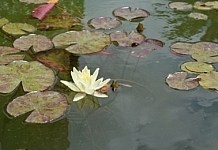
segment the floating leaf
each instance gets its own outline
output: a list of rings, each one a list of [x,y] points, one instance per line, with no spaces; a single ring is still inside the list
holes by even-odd
[[[8,64],[9,63],[16,60],[23,60],[25,56],[24,54],[17,54],[21,51],[15,48],[3,46],[0,46],[0,65]]]
[[[5,24],[9,23],[9,20],[5,18],[1,18],[0,21],[0,27],[4,26]]]
[[[196,9],[203,10],[210,10],[214,8],[210,5],[206,5],[206,3],[204,2],[199,1],[195,2],[193,7]]]
[[[29,4],[31,3],[36,4],[40,4],[45,3],[49,0],[18,0],[21,2],[28,3]]]
[[[111,40],[112,42],[116,42],[120,45],[118,46],[128,46],[126,47],[136,46],[140,44],[145,41],[145,36],[139,33],[133,31],[129,34],[126,32],[125,32],[118,31],[114,32],[110,34]]]
[[[23,36],[19,38],[14,41],[13,46],[18,49],[26,51],[30,49],[32,47],[35,52],[45,51],[50,49],[53,48],[53,44],[50,39],[49,40],[46,36],[33,34],[30,34],[26,36]]]
[[[60,34],[54,37],[52,41],[56,47],[66,47],[68,48],[64,48],[71,53],[78,54],[85,54],[97,52],[102,50],[107,46],[110,44],[110,37],[102,32],[93,32],[86,30],[82,30],[84,31],[71,31],[63,33]]]
[[[55,4],[56,3],[49,3],[47,4],[42,4],[38,6],[35,8],[34,9],[32,12],[32,16],[40,20],[44,19],[49,12],[54,8]]]
[[[207,20],[208,18],[208,16],[204,14],[200,13],[190,13],[188,16],[188,17],[193,18],[197,20]]]
[[[214,68],[212,65],[200,62],[185,62],[187,63],[183,63],[181,66],[181,68],[184,72],[185,71],[189,73],[202,73],[209,72],[215,69]]]
[[[113,11],[113,15],[116,17],[121,18],[121,19],[130,21],[139,20],[143,19],[149,16],[150,14],[149,12],[145,10],[140,8],[135,8],[133,11],[131,7],[121,7],[119,8],[118,8]]]
[[[26,113],[31,112],[31,113],[27,118],[25,121],[29,123],[48,123],[57,119],[64,115],[66,111],[68,106],[66,97],[63,95],[57,92],[53,91],[47,91],[43,92],[31,92],[23,96],[20,96],[16,98],[11,102],[7,105],[7,112],[11,115],[15,117],[22,115]]]
[[[177,72],[173,74],[169,74],[167,78],[166,79],[166,83],[167,83],[169,87],[176,89],[183,90],[188,90],[196,88],[199,84],[198,82],[198,78],[190,78],[186,79],[187,77],[187,72]]]
[[[2,27],[3,30],[9,34],[15,35],[19,35],[26,34],[30,32],[35,32],[36,30],[37,29],[33,26],[25,23],[9,23],[5,25]]]
[[[96,17],[98,18],[94,18],[88,21],[88,25],[96,29],[112,29],[117,27],[121,25],[122,24],[121,21],[117,20],[118,19],[113,19],[110,17]]]
[[[63,28],[65,29],[69,29],[74,26],[81,26],[81,20],[76,17],[71,16],[73,15],[66,15],[62,14],[62,15],[53,16],[49,16],[44,19],[38,24],[38,28],[42,30],[55,29],[59,29]]]
[[[13,91],[19,84],[21,81],[23,86],[24,91],[28,92],[31,91],[40,91],[45,90],[52,86],[54,84],[55,80],[55,76],[53,71],[42,64],[36,61],[29,62],[25,61],[13,61],[13,62],[7,65],[1,65],[0,68],[0,93],[9,93]]]
[[[212,8],[213,9],[218,9],[218,1],[207,1],[209,2],[205,2],[205,5]]]
[[[132,56],[144,58],[145,57],[152,52],[152,51],[161,49],[163,46],[164,45],[163,42],[155,39],[146,39],[145,42],[142,43],[138,46],[133,48],[133,51],[132,49],[131,54]]]
[[[169,7],[172,9],[181,10],[179,11],[184,11],[191,10],[192,9],[192,5],[188,3],[184,2],[171,2],[170,4],[169,2]]]
[[[198,75],[198,76],[196,77],[200,79],[199,83],[203,88],[208,89],[214,89],[218,90],[218,72],[214,71],[212,71],[210,72]]]
[[[174,44],[170,46],[171,50],[172,51],[179,54],[184,54],[185,55],[190,54],[191,56],[192,49],[191,49],[193,44],[189,43],[181,42],[176,42],[178,43],[174,43]]]
[[[218,62],[218,45],[217,43],[207,42],[199,42],[194,44],[193,43],[192,50],[192,58],[200,62],[204,62],[213,63]]]

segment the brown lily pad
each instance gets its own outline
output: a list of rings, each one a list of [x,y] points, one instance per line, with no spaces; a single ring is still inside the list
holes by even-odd
[[[20,96],[16,98],[11,102],[7,105],[7,112],[11,115],[15,117],[22,115],[26,113],[31,112],[31,113],[27,118],[25,121],[29,123],[48,123],[57,119],[64,115],[68,107],[68,105],[67,100],[65,96],[57,92],[53,91],[47,91],[43,92],[31,92],[23,96]]]
[[[120,21],[116,19],[114,19],[110,17],[96,17],[98,18],[94,18],[88,21],[88,25],[95,29],[112,29],[117,27],[121,25],[122,24],[121,21]]]
[[[178,54],[187,55],[191,55],[192,51],[192,46],[193,44],[192,43],[179,42],[172,44],[170,47],[172,52]]]

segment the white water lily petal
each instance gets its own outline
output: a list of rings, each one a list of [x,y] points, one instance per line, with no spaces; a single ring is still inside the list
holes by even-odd
[[[85,93],[77,93],[74,98],[73,101],[78,101],[84,98],[86,95]]]
[[[99,68],[97,68],[93,74],[92,77],[92,85],[96,80],[99,72]]]
[[[96,90],[93,94],[93,96],[98,97],[103,97],[101,98],[105,97],[108,97],[108,95],[101,93],[97,91]]]
[[[96,90],[101,88],[109,82],[110,82],[111,79],[106,79],[106,80],[102,82],[97,86],[96,85]]]
[[[60,82],[67,86],[68,87],[72,90],[76,92],[80,92],[80,90],[74,83],[62,80]]]
[[[90,76],[90,71],[87,67],[86,65],[82,71],[83,74],[86,74]]]

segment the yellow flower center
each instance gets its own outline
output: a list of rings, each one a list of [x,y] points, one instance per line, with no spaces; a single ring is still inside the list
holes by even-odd
[[[90,81],[91,80],[91,76],[87,73],[83,73],[81,79],[85,81]]]

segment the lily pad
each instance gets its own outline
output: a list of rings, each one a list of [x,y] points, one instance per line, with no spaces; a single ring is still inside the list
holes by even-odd
[[[114,32],[110,34],[111,40],[112,42],[116,42],[120,45],[118,46],[125,46],[127,47],[136,46],[144,42],[145,40],[145,36],[137,32],[132,31],[132,32],[128,34],[127,32],[117,31],[115,32]]]
[[[184,72],[185,71],[189,73],[202,73],[209,72],[215,69],[214,68],[212,65],[206,63],[198,62],[185,62],[187,63],[183,63],[181,66],[181,68]]]
[[[25,121],[29,123],[48,123],[57,119],[64,115],[68,107],[68,105],[67,100],[65,96],[57,92],[53,91],[47,91],[43,92],[31,92],[23,96],[20,96],[16,98],[11,102],[7,105],[7,112],[11,115],[15,117],[22,115],[26,113],[31,112],[31,113],[27,118]]]
[[[169,74],[167,78],[166,79],[166,83],[167,83],[169,87],[176,89],[183,90],[188,90],[196,88],[199,84],[198,82],[198,78],[188,78],[187,80],[187,74],[188,76],[187,72],[176,72],[173,74]]]
[[[29,4],[31,3],[36,4],[42,4],[47,2],[49,0],[18,0],[21,2],[28,3]]]
[[[203,88],[208,89],[214,89],[218,90],[218,72],[214,71],[212,71],[210,72],[198,75],[198,76],[196,77],[200,79],[199,83]]]
[[[5,18],[0,18],[0,27],[4,26],[5,24],[9,23],[9,20]]]
[[[122,7],[118,8],[113,11],[113,15],[116,17],[121,18],[119,19],[131,21],[144,19],[145,18],[149,16],[150,14],[149,12],[145,10],[140,8],[135,8],[133,11],[131,7]]]
[[[172,52],[177,54],[188,55],[188,54],[191,55],[192,51],[192,45],[194,44],[182,42],[176,42],[178,43],[174,43],[174,44],[170,46]]]
[[[109,45],[110,45],[110,36],[102,32],[93,32],[86,30],[82,30],[84,31],[71,31],[63,33],[60,34],[54,37],[53,40],[52,40],[56,48],[57,47],[66,47],[65,49],[71,53],[78,54],[86,54],[98,52],[102,50],[108,46]]]
[[[8,64],[9,63],[16,60],[23,60],[25,56],[24,54],[19,54],[20,50],[19,50],[15,48],[4,46],[0,46],[0,65]]]
[[[204,62],[213,63],[218,62],[218,45],[217,43],[207,42],[199,42],[194,44],[193,43],[192,50],[192,58],[200,62]]]
[[[206,2],[204,2],[198,1],[194,3],[194,8],[200,10],[207,10],[218,9],[218,1]]]
[[[14,41],[13,46],[18,49],[26,51],[30,49],[32,47],[35,52],[45,51],[50,49],[53,48],[53,44],[50,39],[49,40],[46,36],[33,34],[30,34],[26,36],[23,36],[19,38]]]
[[[197,20],[207,20],[208,18],[208,16],[204,14],[200,13],[190,13],[188,16],[188,17],[193,18]]]
[[[69,29],[75,26],[82,26],[81,24],[81,20],[76,17],[75,17],[71,15],[67,15],[61,14],[63,15],[49,16],[47,17],[40,22],[37,26],[37,28],[41,30],[58,29]]]
[[[0,68],[0,93],[9,93],[13,91],[19,84],[21,81],[23,86],[24,91],[28,92],[33,91],[42,91],[47,89],[53,85],[55,81],[55,75],[53,71],[51,69],[36,61],[29,62],[19,60],[21,61],[14,61],[10,63],[7,65],[1,65]]]
[[[133,48],[132,52],[131,50],[131,55],[136,57],[140,57],[143,58],[150,54],[152,51],[161,49],[163,47],[164,43],[162,41],[154,39],[146,39],[145,42],[142,43],[138,46]]]
[[[192,5],[188,3],[184,2],[171,2],[170,4],[169,2],[169,7],[172,9],[181,10],[179,11],[184,11],[191,10],[192,9]]]
[[[207,1],[209,2],[205,2],[205,5],[209,7],[212,7],[214,9],[218,9],[218,1]]]
[[[114,19],[110,17],[96,17],[98,18],[94,18],[88,21],[88,25],[95,29],[112,29],[117,27],[121,25],[122,24],[121,21],[120,21],[116,19]]]
[[[5,25],[1,28],[7,33],[13,35],[21,35],[26,34],[31,32],[35,32],[37,30],[34,26],[24,23],[9,23]]]

